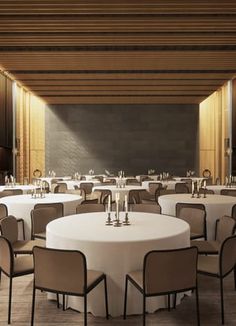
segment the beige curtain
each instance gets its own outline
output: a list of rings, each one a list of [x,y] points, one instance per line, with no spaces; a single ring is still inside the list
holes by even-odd
[[[227,141],[229,138],[229,114],[228,83],[215,92],[200,104],[199,117],[199,165],[200,175],[206,169],[210,169],[214,181],[216,177],[221,177],[221,182],[223,182],[227,173],[229,161],[229,157],[226,152],[227,146]]]
[[[31,181],[35,170],[40,170],[43,176],[45,172],[45,104],[44,102],[22,87],[18,85],[16,87],[16,142],[17,146],[16,167],[17,181],[22,183],[26,180]]]

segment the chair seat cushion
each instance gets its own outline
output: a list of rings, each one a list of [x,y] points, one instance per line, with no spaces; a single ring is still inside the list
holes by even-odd
[[[197,269],[199,273],[206,273],[210,274],[219,275],[219,256],[205,256],[199,255],[198,258],[198,264]]]
[[[46,241],[42,240],[37,239],[39,240],[21,241],[17,241],[13,243],[13,249],[15,254],[31,254],[34,246],[38,246],[45,247],[45,242]]]
[[[191,246],[196,246],[198,249],[198,253],[201,254],[217,254],[219,252],[220,248],[220,243],[216,241],[191,241]]]
[[[14,259],[14,269],[13,273],[15,276],[19,274],[33,273],[34,269],[33,261],[33,257],[31,256],[19,256],[15,258]]]

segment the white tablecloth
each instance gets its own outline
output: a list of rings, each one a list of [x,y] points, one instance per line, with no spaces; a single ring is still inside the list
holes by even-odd
[[[215,229],[215,223],[217,219],[224,215],[231,215],[231,210],[233,205],[236,204],[236,197],[229,196],[213,195],[209,195],[205,198],[201,197],[202,198],[191,198],[191,194],[173,194],[171,195],[166,195],[160,196],[158,200],[160,205],[162,209],[162,213],[165,214],[175,216],[175,209],[176,203],[200,203],[205,205],[206,211],[207,217],[206,215],[207,223],[207,234],[208,240],[214,239]]]
[[[68,215],[75,214],[77,205],[81,202],[82,198],[81,196],[69,194],[46,194],[45,198],[37,198],[35,199],[31,198],[31,195],[25,195],[11,196],[0,198],[0,203],[4,203],[8,209],[8,214],[17,217],[15,218],[20,218],[24,219],[25,223],[25,231],[26,239],[31,239],[31,220],[30,213],[36,204],[41,203],[63,203],[64,207],[64,215]]]
[[[93,269],[103,271],[106,273],[108,280],[108,289],[109,313],[113,316],[120,316],[123,312],[125,274],[133,270],[142,269],[144,256],[148,251],[158,249],[165,249],[185,247],[189,246],[189,228],[188,224],[181,220],[167,216],[154,214],[129,212],[131,225],[118,228],[111,226],[105,226],[106,213],[89,213],[76,215],[56,220],[48,224],[47,229],[47,247],[63,249],[74,249],[82,251],[86,256],[88,269]],[[100,285],[88,295],[88,310],[97,316],[104,316],[104,287]],[[128,314],[142,313],[142,296],[138,293],[136,289],[130,287],[128,301]],[[158,297],[147,300],[147,311],[152,312],[161,307],[166,307],[166,297]],[[83,312],[83,298],[68,297],[68,306]],[[123,219],[122,213],[120,218]]]
[[[235,185],[234,187],[229,187],[231,188],[224,186],[226,185],[210,185],[206,187],[208,188],[206,189],[212,190],[215,192],[213,193],[220,195],[221,190],[224,189],[228,190],[233,189],[231,190],[236,190],[236,189]]]
[[[23,191],[23,194],[27,194],[30,191],[34,189],[36,189],[39,187],[32,185],[15,185],[14,187],[0,186],[0,192],[4,191],[5,190],[18,190],[18,189]]]
[[[142,182],[142,186],[148,190],[149,186],[149,183],[160,183],[163,185],[161,186],[166,186],[168,190],[175,190],[175,187],[176,183],[184,183],[183,181],[179,181],[170,180],[166,181],[144,181]]]
[[[120,202],[124,202],[125,200],[125,195],[129,196],[128,195],[129,191],[132,190],[147,190],[143,187],[139,186],[126,186],[123,188],[119,188],[114,185],[108,185],[104,186],[97,186],[93,187],[93,191],[98,190],[110,190],[112,193],[112,200],[115,200],[116,193],[120,193]]]
[[[91,180],[87,181],[71,180],[67,180],[63,181],[59,181],[58,184],[63,183],[65,183],[67,185],[67,189],[70,190],[74,189],[74,187],[75,185],[79,187],[80,187],[81,184],[89,182],[89,183],[93,183],[93,185],[99,185],[101,184],[99,180]]]

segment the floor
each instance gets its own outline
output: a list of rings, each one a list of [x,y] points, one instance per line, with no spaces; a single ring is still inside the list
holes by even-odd
[[[57,309],[55,302],[46,300],[46,294],[38,291],[37,295],[35,322],[35,326],[76,326],[83,325],[83,315],[72,310],[62,311],[62,309]],[[218,280],[209,277],[199,276],[199,283],[200,305],[201,325],[220,325],[220,308],[219,285]],[[12,325],[19,326],[23,326],[30,325],[31,304],[32,290],[32,275],[21,277],[13,279],[13,294],[12,317]],[[155,325],[162,326],[182,325],[183,326],[196,325],[195,302],[195,294],[190,297],[185,297],[180,305],[176,309],[169,312],[166,310],[159,310],[154,314],[147,314],[147,326]],[[225,280],[225,301],[226,325],[236,325],[236,292],[234,289],[233,276],[229,275]],[[122,325],[131,326],[142,325],[141,315],[135,316],[130,316],[124,321],[122,317],[116,318],[111,317],[108,321],[104,318],[96,317],[88,313],[88,326],[118,326]],[[7,325],[8,280],[3,274],[0,290],[0,326]]]

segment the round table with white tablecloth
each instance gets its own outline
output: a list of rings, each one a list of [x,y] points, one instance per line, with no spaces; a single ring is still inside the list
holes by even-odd
[[[38,188],[37,186],[33,185],[16,185],[12,187],[10,186],[0,186],[0,192],[4,191],[5,190],[22,190],[24,195],[25,194],[26,194],[33,190]]]
[[[75,214],[77,205],[81,202],[82,198],[81,196],[69,194],[46,194],[44,198],[31,198],[31,195],[25,195],[11,196],[0,198],[0,203],[4,203],[7,206],[9,215],[13,215],[17,218],[22,218],[25,223],[25,233],[26,239],[31,239],[31,220],[30,213],[36,204],[43,203],[63,203],[64,209],[64,216],[68,215]]]
[[[129,191],[132,190],[146,190],[145,188],[137,185],[138,186],[126,186],[123,188],[119,188],[115,186],[117,185],[107,185],[103,186],[97,186],[93,187],[93,192],[96,190],[110,190],[112,193],[112,200],[114,201],[116,198],[116,193],[119,193],[120,195],[120,202],[124,202],[125,200],[125,195],[129,196],[128,195]]]
[[[231,215],[231,210],[233,205],[236,204],[236,197],[229,196],[213,195],[208,195],[204,199],[202,194],[200,198],[191,198],[191,194],[172,194],[170,195],[164,195],[159,197],[158,200],[162,210],[162,213],[168,215],[175,216],[175,208],[177,203],[196,203],[203,204],[206,209],[207,235],[208,240],[214,239],[215,229],[215,223],[217,219],[224,215]]]
[[[136,269],[142,269],[144,256],[149,250],[167,249],[185,247],[189,246],[189,239],[190,233],[188,224],[182,220],[167,216],[156,214],[130,212],[129,217],[131,224],[130,226],[114,227],[105,225],[105,221],[107,217],[106,212],[80,214],[52,221],[47,226],[47,247],[60,249],[81,250],[86,256],[88,269],[93,269],[102,271],[107,275],[108,287],[109,313],[113,316],[120,316],[123,312],[125,274]],[[104,306],[104,289],[101,284],[88,295],[88,310],[97,316],[104,316],[105,311]],[[128,300],[128,314],[142,313],[142,297],[135,288],[130,288]],[[147,300],[147,311],[152,312],[161,307],[166,307],[166,297],[156,297]],[[79,311],[83,311],[83,299],[76,297],[67,297],[67,305]],[[123,211],[120,216],[122,221],[124,218]]]

